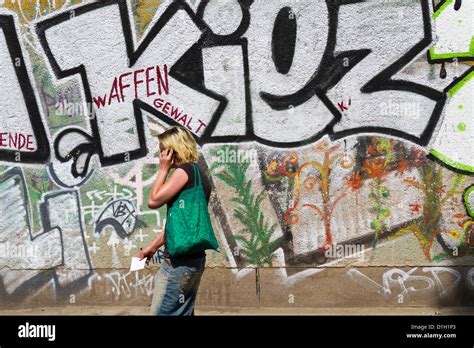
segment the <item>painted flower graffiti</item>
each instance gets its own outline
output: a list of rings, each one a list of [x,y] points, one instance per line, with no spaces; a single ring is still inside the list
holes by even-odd
[[[341,151],[340,146],[331,146],[328,141],[323,141],[314,146],[314,152],[319,158],[319,160],[305,162],[298,166],[296,170],[291,172],[286,171],[285,169],[289,163],[293,164],[298,163],[298,157],[293,153],[288,156],[280,163],[276,160],[272,161],[267,168],[267,174],[271,176],[282,174],[295,180],[294,204],[285,212],[284,217],[287,222],[291,224],[297,224],[299,220],[299,214],[301,209],[308,208],[312,210],[322,221],[324,225],[325,239],[324,244],[319,248],[323,251],[333,243],[331,231],[331,217],[339,201],[350,192],[359,189],[362,183],[358,174],[346,177],[346,183],[342,189],[335,197],[331,197],[330,191],[331,179],[331,171],[334,166],[338,166],[344,169],[350,169],[354,164],[354,159],[352,155]],[[301,201],[302,189],[309,191],[318,190],[321,196],[321,202],[303,203]],[[307,169],[312,169],[316,171],[314,174],[307,174]]]

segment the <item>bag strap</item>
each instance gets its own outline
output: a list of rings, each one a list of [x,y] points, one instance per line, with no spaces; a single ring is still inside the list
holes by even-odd
[[[195,182],[194,187],[202,185],[200,173],[199,169],[197,168],[197,164],[193,163],[194,175]],[[198,182],[199,184],[196,183]],[[197,175],[196,173],[197,171]]]
[[[196,187],[196,174],[197,176],[196,171],[196,169],[193,163],[191,163],[193,168],[194,182],[193,188],[194,187]]]

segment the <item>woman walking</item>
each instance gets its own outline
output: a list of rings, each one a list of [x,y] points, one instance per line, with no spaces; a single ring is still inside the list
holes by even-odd
[[[187,252],[178,252],[176,248],[179,241],[188,241],[196,226],[189,226],[197,220],[190,215],[198,215],[201,220],[203,215],[208,223],[206,232],[211,235],[216,246],[217,246],[208,215],[207,207],[211,191],[211,185],[209,180],[197,163],[199,157],[196,143],[191,133],[183,127],[176,126],[169,129],[158,136],[160,149],[160,166],[157,177],[149,194],[148,204],[149,208],[156,209],[167,203],[167,221],[165,227],[151,243],[148,247],[142,250],[139,255],[140,259],[147,258],[148,262],[159,248],[165,244],[164,256],[160,271],[156,278],[151,308],[151,315],[194,315],[194,305],[197,292],[204,269],[206,257],[205,249],[216,248],[202,243],[196,244]],[[202,213],[196,213],[195,206],[190,214],[176,211],[186,205],[195,205],[196,196],[191,200],[186,201],[185,195],[193,190],[200,189],[198,185],[202,185],[206,201]],[[187,228],[184,232],[175,226],[181,222],[176,219],[186,220],[184,224]],[[171,168],[175,169],[168,180],[166,180]],[[173,211],[173,224],[171,224],[171,215]],[[171,227],[175,228],[171,237]],[[168,225],[169,232],[167,236],[166,229]]]

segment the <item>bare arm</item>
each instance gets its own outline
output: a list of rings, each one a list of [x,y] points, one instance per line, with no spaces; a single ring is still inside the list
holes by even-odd
[[[165,241],[165,229],[163,229],[156,237],[151,243],[150,245],[155,251],[159,249],[160,247],[164,245]]]
[[[149,261],[160,247],[164,245],[165,241],[165,229],[163,228],[162,230],[155,238],[150,244],[149,246],[142,250],[140,252],[138,256],[141,261],[143,258],[147,258],[147,261]]]
[[[180,168],[176,169],[167,181],[165,182],[169,169],[164,168],[160,168],[156,179],[149,194],[148,201],[148,207],[151,209],[156,209],[160,207],[169,201],[178,194],[185,185],[188,180],[188,176],[184,170]]]

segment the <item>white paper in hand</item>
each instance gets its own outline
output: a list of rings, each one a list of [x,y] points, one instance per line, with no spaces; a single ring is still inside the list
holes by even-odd
[[[137,257],[132,257],[131,263],[130,272],[139,270],[144,269],[146,261],[146,258],[140,261],[141,260]]]

